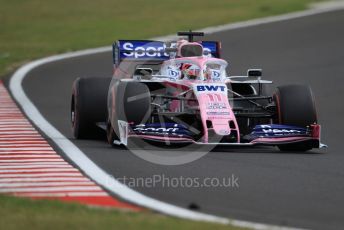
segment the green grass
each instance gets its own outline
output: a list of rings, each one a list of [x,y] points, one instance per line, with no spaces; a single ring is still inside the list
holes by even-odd
[[[308,3],[315,2],[320,0],[212,0],[95,0],[0,0],[0,76],[9,73],[22,64],[30,60],[49,55],[87,48],[110,45],[115,39],[139,39],[174,33],[179,30],[196,29],[214,25],[279,14],[305,9]]]
[[[82,205],[67,203],[63,203],[58,201],[38,200],[34,201],[29,199],[4,196],[0,196],[0,229],[4,229],[8,230],[15,229],[23,229],[28,230],[33,229],[37,230],[42,229],[47,229],[51,230],[60,229],[80,229],[84,230],[91,229],[155,229],[209,229],[220,229],[235,230],[240,229],[230,226],[203,222],[189,221],[170,217],[146,211],[142,212],[126,212],[108,209],[90,208]]]

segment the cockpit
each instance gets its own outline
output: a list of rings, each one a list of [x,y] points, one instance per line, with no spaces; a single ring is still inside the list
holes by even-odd
[[[226,68],[229,64],[224,60],[212,58],[177,58],[179,59],[174,59],[167,61],[162,65],[161,70],[161,75],[167,76],[172,80],[187,80],[208,81],[221,82],[226,80]]]

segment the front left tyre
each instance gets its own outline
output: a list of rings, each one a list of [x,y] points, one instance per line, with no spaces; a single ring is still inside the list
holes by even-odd
[[[108,89],[110,84],[111,78],[79,78],[74,81],[72,90],[71,107],[71,113],[70,111],[71,119],[73,136],[77,139],[85,139],[96,138],[100,136],[102,132],[96,125],[97,122],[105,122],[107,117],[107,99]]]
[[[111,111],[109,111],[109,116],[107,120],[107,138],[109,143],[113,146],[114,140],[118,140],[120,135],[118,125],[118,121],[124,121],[132,125],[145,124],[149,119],[151,115],[151,96],[150,91],[147,85],[139,82],[118,82],[116,86],[114,86],[114,90],[112,90],[110,95],[111,101],[109,104],[111,108]]]

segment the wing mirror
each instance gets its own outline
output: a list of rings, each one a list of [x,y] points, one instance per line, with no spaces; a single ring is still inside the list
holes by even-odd
[[[262,75],[262,69],[248,69],[247,74],[248,77],[261,77]]]
[[[137,68],[134,73],[133,78],[139,80],[143,79],[147,80],[151,79],[151,78],[153,74],[153,69],[149,68]]]

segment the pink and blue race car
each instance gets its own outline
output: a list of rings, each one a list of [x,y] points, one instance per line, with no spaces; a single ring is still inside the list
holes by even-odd
[[[172,144],[186,143],[201,145],[213,145],[246,146],[265,145],[276,146],[281,150],[292,151],[305,151],[326,146],[320,143],[320,126],[317,121],[317,116],[313,94],[309,86],[301,85],[290,85],[277,87],[274,93],[270,94],[267,90],[272,81],[262,80],[262,71],[258,69],[250,69],[245,76],[231,76],[226,72],[228,63],[221,58],[221,42],[207,41],[193,41],[194,36],[203,36],[203,32],[179,32],[178,36],[184,36],[188,38],[166,43],[158,41],[138,40],[119,40],[113,44],[113,57],[114,63],[113,76],[109,78],[79,78],[74,81],[71,105],[71,117],[74,137],[80,139],[95,138],[102,132],[100,128],[106,130],[108,142],[112,145],[120,144],[127,145],[129,140],[137,139]]]

